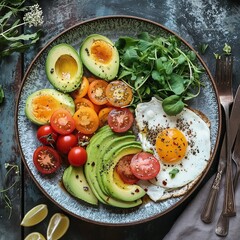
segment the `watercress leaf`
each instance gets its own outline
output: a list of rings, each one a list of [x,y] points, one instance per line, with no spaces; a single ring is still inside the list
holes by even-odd
[[[184,91],[185,90],[184,85],[184,81],[183,77],[177,74],[173,73],[170,77],[171,77],[168,82],[169,82],[170,88],[176,95],[181,95]]]
[[[138,47],[139,51],[145,52],[143,51],[146,51],[150,46],[151,48],[152,44],[146,41],[142,40],[141,39],[138,43]]]
[[[191,51],[189,53],[189,57],[191,61],[194,61],[196,59],[196,55],[195,52]]]
[[[138,33],[138,38],[142,40],[144,40],[150,42],[151,40],[151,38],[148,32],[143,32],[139,34]]]
[[[138,61],[139,57],[136,50],[135,49],[131,47],[132,48],[128,48],[123,56],[122,61],[123,59],[124,64],[127,66],[131,66],[133,62]]]
[[[173,70],[173,67],[171,62],[169,61],[167,62],[166,62],[163,64],[164,66],[165,71],[167,75],[168,75],[172,74]]]
[[[177,59],[178,64],[181,64],[185,62],[186,60],[185,56],[181,54],[180,56],[179,54],[179,57]]]
[[[137,45],[135,44],[139,41],[138,40],[130,37],[120,37],[115,43],[116,48],[119,50],[126,50],[131,47]]]
[[[162,80],[161,76],[159,72],[155,70],[153,70],[152,73],[152,75],[151,75],[153,79],[157,81],[161,81]]]
[[[184,106],[184,104],[182,100],[182,97],[177,95],[172,95],[164,99],[162,103],[163,109],[167,115],[172,116],[174,116],[178,114],[183,110]]]

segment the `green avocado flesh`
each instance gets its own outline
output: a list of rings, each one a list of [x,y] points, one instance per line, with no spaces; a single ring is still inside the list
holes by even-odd
[[[103,127],[91,138],[90,143],[87,148],[88,159],[84,167],[85,176],[93,192],[100,202],[113,206],[123,208],[129,208],[137,206],[141,204],[142,202],[141,198],[145,195],[145,191],[137,185],[133,185],[125,184],[123,182],[119,185],[113,175],[114,166],[116,165],[119,159],[123,156],[136,153],[142,151],[140,143],[135,140],[135,136],[129,132],[129,133],[123,135],[114,133],[108,125]],[[117,150],[116,154],[113,152]]]
[[[86,68],[94,75],[107,81],[113,80],[116,76],[118,72],[119,66],[119,54],[117,49],[114,45],[112,41],[106,37],[98,34],[92,34],[87,37],[83,42],[80,48],[80,56],[83,63]]]
[[[64,186],[69,193],[73,196],[86,202],[90,204],[97,205],[98,201],[88,184],[85,177],[83,170],[83,167],[77,167],[69,166],[69,167],[65,169],[62,180]]]
[[[62,43],[53,47],[49,52],[47,56],[46,63],[46,71],[47,77],[51,84],[58,90],[64,92],[70,92],[76,90],[80,85],[82,80],[83,70],[82,62],[78,53],[72,46],[64,43]]]
[[[41,89],[29,95],[26,101],[25,109],[25,113],[28,119],[34,123],[39,124],[37,125],[42,125],[46,124],[50,122],[51,114],[52,116],[53,112],[61,108],[68,110],[72,115],[74,114],[75,110],[75,105],[73,100],[69,94],[66,94],[58,91],[54,89]]]

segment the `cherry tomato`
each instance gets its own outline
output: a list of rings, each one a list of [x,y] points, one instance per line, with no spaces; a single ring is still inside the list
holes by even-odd
[[[102,108],[99,112],[98,114],[99,120],[99,126],[101,127],[105,125],[108,121],[108,115],[111,110],[113,110],[113,108],[111,107],[104,107],[106,108]]]
[[[88,90],[88,96],[91,101],[95,104],[99,105],[103,105],[107,103],[108,101],[106,95],[106,88],[108,84],[107,82],[103,80],[99,80],[97,79],[90,83]]]
[[[94,109],[94,105],[93,104],[89,99],[85,98],[77,98],[74,100],[76,111],[81,107],[83,106],[92,108],[93,109]]]
[[[61,158],[57,151],[51,147],[49,146],[39,146],[34,152],[33,157],[33,161],[35,166],[40,173],[45,174],[50,174],[55,172],[60,167],[61,163]]]
[[[106,96],[109,103],[113,106],[118,107],[122,107],[126,106],[130,104],[133,98],[133,94],[132,90],[127,84],[122,81],[118,80],[117,80],[109,83],[106,89]]]
[[[125,156],[120,159],[116,166],[116,171],[117,173],[124,183],[130,184],[134,184],[139,180],[132,172],[130,168],[130,164],[131,160],[134,155],[130,154]]]
[[[160,164],[158,160],[151,154],[146,152],[141,152],[133,156],[132,160],[131,158],[130,168],[133,174],[138,178],[143,180],[147,180],[152,179],[155,177],[156,177],[160,170]]]
[[[76,125],[76,129],[81,132],[85,134],[91,134],[95,132],[98,129],[99,125],[99,119],[97,113],[91,108],[82,106],[81,108],[76,111],[73,117],[74,120]]]
[[[84,97],[87,93],[88,91],[89,83],[88,79],[84,76],[82,79],[82,82],[79,88],[72,92],[71,95],[74,99],[76,98],[80,98]]]
[[[56,146],[58,151],[59,151],[64,154],[67,154],[70,150],[73,147],[77,146],[78,141],[76,136],[73,134],[70,134],[66,135],[60,135],[57,140]]]
[[[93,134],[84,134],[78,131],[75,135],[77,138],[78,142],[78,146],[86,147],[88,145]]]
[[[69,111],[68,111],[64,109],[59,109],[53,113],[50,119],[50,124],[53,129],[58,133],[63,135],[70,134],[75,128],[75,123],[72,116]]]
[[[77,167],[82,166],[86,163],[87,159],[87,154],[86,150],[82,147],[80,146],[76,146],[78,147],[74,147],[69,151],[68,156],[68,160],[70,164],[71,165]]]
[[[58,133],[54,130],[53,129],[50,125],[44,125],[40,127],[39,127],[37,131],[37,137],[40,142],[45,145],[51,145],[51,146],[55,144],[58,137]]]
[[[120,109],[114,109],[108,113],[108,123],[111,129],[115,132],[125,132],[130,129],[133,123],[134,119],[132,112],[127,108],[124,108]]]

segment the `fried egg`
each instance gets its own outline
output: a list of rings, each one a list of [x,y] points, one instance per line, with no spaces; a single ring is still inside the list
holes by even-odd
[[[181,195],[187,191],[183,190],[189,188],[185,185],[197,180],[204,171],[207,166],[211,153],[210,130],[209,124],[199,115],[187,107],[179,114],[175,116],[167,116],[163,109],[161,101],[153,97],[151,102],[139,103],[135,111],[138,138],[142,145],[144,151],[152,151],[154,156],[160,161],[161,169],[158,175],[153,179],[148,182],[141,181],[140,184],[147,190],[147,194],[155,201],[163,198],[163,195],[177,189],[182,189],[182,191],[177,191],[176,196]],[[170,197],[174,195],[169,194]]]

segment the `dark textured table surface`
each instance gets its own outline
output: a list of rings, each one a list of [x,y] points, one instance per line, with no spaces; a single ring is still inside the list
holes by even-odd
[[[0,190],[10,183],[5,181],[5,162],[17,165],[20,170],[20,177],[14,187],[5,192],[11,201],[12,212],[9,219],[10,210],[3,198],[3,192],[0,201],[0,240],[23,239],[28,233],[33,231],[46,232],[48,221],[31,228],[21,228],[20,223],[23,216],[29,209],[40,203],[46,203],[49,207],[50,213],[62,212],[62,210],[49,201],[36,186],[21,162],[20,154],[17,147],[16,136],[14,129],[14,115],[16,99],[24,73],[38,51],[57,34],[78,22],[101,16],[116,15],[129,15],[141,17],[155,21],[174,31],[188,42],[197,50],[202,43],[210,45],[202,57],[213,75],[215,70],[215,64],[214,53],[221,52],[225,42],[231,46],[234,57],[234,75],[233,84],[235,92],[240,80],[239,76],[240,44],[240,1],[222,0],[152,0],[121,0],[101,0],[97,1],[83,0],[54,0],[48,1],[38,0],[42,8],[44,17],[44,35],[36,46],[22,54],[14,54],[10,57],[0,60],[0,81],[5,93],[4,103],[0,105]],[[174,222],[195,195],[197,190],[191,197],[173,211],[162,217],[143,224],[125,227],[109,227],[92,224],[69,216],[71,222],[69,230],[63,239],[76,239],[80,240],[93,239],[129,239],[133,240],[148,239],[161,239],[167,234]],[[213,164],[209,176],[214,172],[215,167]],[[11,172],[12,177],[16,176],[15,172]]]

